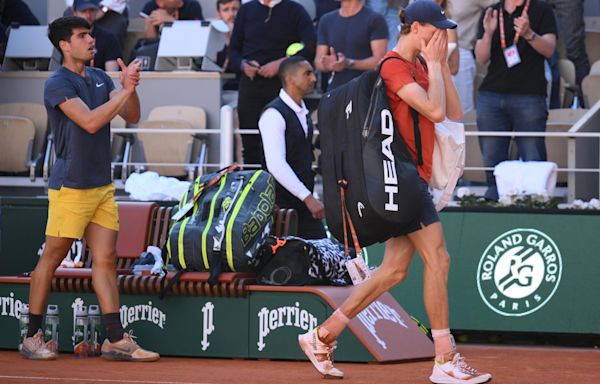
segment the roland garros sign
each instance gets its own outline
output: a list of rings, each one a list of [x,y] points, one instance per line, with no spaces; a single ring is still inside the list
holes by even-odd
[[[551,299],[558,287],[561,279],[562,265],[560,250],[551,238],[543,232],[533,229],[525,229],[521,228],[509,231],[501,235],[491,242],[485,250],[480,260],[477,272],[477,285],[481,297],[488,307],[499,314],[505,316],[523,316],[533,313],[542,307]]]

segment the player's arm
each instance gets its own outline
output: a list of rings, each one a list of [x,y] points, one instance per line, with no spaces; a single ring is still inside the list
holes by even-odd
[[[71,98],[60,104],[59,107],[67,116],[79,126],[86,131],[93,134],[110,122],[117,114],[121,114],[124,119],[129,122],[135,122],[139,121],[140,113],[139,99],[135,90],[140,81],[140,65],[139,61],[135,60],[126,68],[121,58],[117,60],[121,67],[120,80],[122,85],[122,89],[118,91],[112,91],[109,96],[109,101],[91,110],[80,98]]]
[[[96,108],[91,109],[79,98],[71,98],[58,105],[65,115],[88,133],[94,134],[112,120],[126,104],[129,98],[135,91],[123,89],[122,90],[113,92],[109,101]]]
[[[135,124],[135,123],[139,122],[141,115],[140,101],[136,90],[134,89],[130,96],[126,101],[122,108],[119,110],[118,115],[122,117],[126,122]],[[115,98],[118,91],[112,91],[110,95],[111,101],[114,96]]]

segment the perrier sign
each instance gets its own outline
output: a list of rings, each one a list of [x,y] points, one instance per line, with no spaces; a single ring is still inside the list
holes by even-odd
[[[477,285],[481,297],[488,307],[499,314],[505,316],[523,316],[533,313],[545,305],[552,297],[559,286],[562,270],[562,264],[560,250],[552,239],[544,233],[535,229],[521,229],[512,230],[502,234],[489,244],[480,259],[477,274]]]

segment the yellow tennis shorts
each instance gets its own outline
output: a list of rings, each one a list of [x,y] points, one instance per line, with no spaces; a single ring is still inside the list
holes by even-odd
[[[62,186],[59,190],[49,189],[48,193],[49,205],[46,235],[57,237],[78,239],[82,238],[87,227],[90,222],[115,231],[119,230],[118,208],[114,198],[115,188],[112,183],[101,187],[86,189],[75,189]]]

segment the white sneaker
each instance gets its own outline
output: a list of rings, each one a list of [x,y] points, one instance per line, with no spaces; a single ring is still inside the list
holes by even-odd
[[[459,353],[456,352],[452,360],[442,364],[436,361],[430,379],[433,383],[440,384],[469,384],[484,383],[492,379],[492,375],[488,373],[481,373],[471,367]]]
[[[19,349],[20,354],[26,358],[32,360],[55,360],[57,356],[55,352],[49,350],[44,340],[44,336],[43,331],[39,330],[34,336],[25,338],[25,339]]]
[[[317,371],[326,379],[343,379],[344,373],[333,366],[333,352],[336,347],[336,342],[329,344],[325,344],[318,338],[317,333],[318,327],[306,333],[298,336],[298,341],[302,350],[309,359]]]

